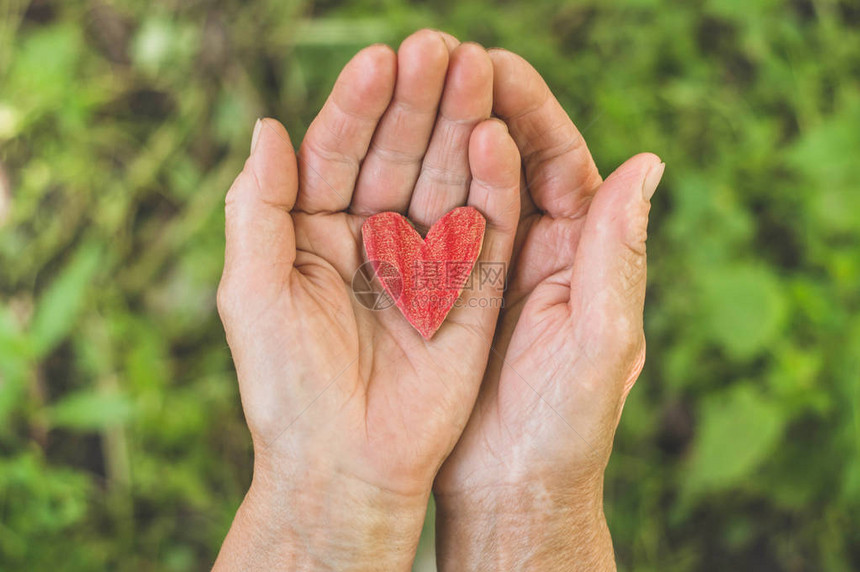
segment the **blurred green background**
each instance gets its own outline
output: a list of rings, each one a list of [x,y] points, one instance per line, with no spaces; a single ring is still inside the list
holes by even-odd
[[[213,303],[223,257],[223,196],[247,154],[254,119],[265,114],[282,119],[298,143],[345,62],[366,43],[385,42],[393,46],[419,26],[438,27],[488,46],[505,46],[533,61],[584,133],[604,175],[636,151],[656,151],[667,163],[666,177],[654,200],[649,247],[648,364],[624,411],[606,484],[607,514],[622,570],[860,570],[860,71],[860,3],[844,0],[604,0],[505,2],[486,0],[167,1],[0,0],[0,168],[7,180],[0,188],[0,379],[0,570],[204,570],[211,564],[250,479],[251,454],[229,353]],[[432,569],[431,521],[415,569]]]

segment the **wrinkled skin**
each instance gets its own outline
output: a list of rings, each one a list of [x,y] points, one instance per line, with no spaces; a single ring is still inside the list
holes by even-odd
[[[527,513],[545,515],[560,513],[559,531],[564,539],[558,545],[548,542],[550,525],[541,521],[542,534],[515,533],[508,543],[553,545],[553,553],[571,556],[566,560],[546,560],[531,546],[522,546],[523,553],[498,562],[503,566],[533,565],[599,569],[614,568],[611,544],[602,511],[602,479],[625,398],[644,365],[645,345],[642,320],[646,277],[645,245],[650,199],[662,174],[663,164],[652,154],[635,155],[603,182],[583,138],[536,71],[520,57],[503,50],[491,50],[495,73],[494,113],[506,121],[523,157],[523,188],[521,214],[505,299],[482,389],[466,430],[438,475],[434,489],[438,505],[437,532],[440,565],[444,567],[451,552],[462,565],[465,556],[457,545],[461,537],[480,545],[480,534],[472,534],[468,522],[492,513],[497,528],[510,512],[519,522],[529,522]],[[599,549],[589,556],[572,545],[576,538]],[[490,546],[501,543],[502,534],[485,542]]]
[[[408,569],[434,478],[440,565],[467,566],[467,552],[482,545],[506,554],[495,558],[502,568],[611,568],[615,565],[602,511],[602,478],[624,401],[644,362],[645,241],[650,198],[663,170],[657,156],[634,155],[603,182],[579,132],[534,69],[513,53],[460,43],[450,35],[424,30],[405,40],[396,54],[381,45],[364,49],[345,68],[295,156],[284,127],[269,118],[258,126],[251,156],[227,196],[227,252],[218,303],[238,372],[241,396],[255,448],[255,479],[217,562],[224,568],[316,566],[338,569]],[[402,212],[424,230],[451,208],[466,204],[477,207],[489,220],[481,261],[511,262],[508,290],[467,291],[433,339],[426,343],[394,308],[374,313],[357,303],[348,286],[361,262],[360,225],[367,216],[384,211]],[[512,512],[526,525],[541,515],[533,531],[520,527],[505,539],[503,526]],[[494,304],[469,308],[470,297],[503,297],[505,307],[499,319]],[[540,546],[552,547],[550,558],[541,561]]]
[[[642,321],[645,286],[645,239],[650,202],[642,194],[643,181],[653,167],[652,177],[662,174],[662,163],[651,153],[634,156],[603,182],[581,136],[536,72],[524,60],[508,52],[497,50],[491,52],[496,68],[495,112],[507,121],[524,157],[524,194],[509,283],[482,392],[470,423],[437,482],[438,492],[499,481],[499,475],[513,475],[546,467],[546,472],[564,472],[564,479],[596,477],[605,468],[623,401],[644,364],[645,344]]]
[[[425,228],[454,206],[473,205],[488,219],[480,261],[508,263],[519,215],[519,154],[503,122],[490,118],[492,102],[492,63],[484,48],[469,43],[450,50],[441,35],[426,30],[407,39],[396,54],[384,45],[363,49],[343,70],[325,106],[308,131],[296,158],[286,130],[276,120],[264,119],[257,127],[250,157],[227,195],[227,260],[217,299],[238,373],[243,406],[255,445],[254,491],[272,491],[289,501],[280,513],[364,511],[368,505],[408,507],[402,552],[414,551],[433,477],[465,426],[483,375],[499,307],[470,307],[470,296],[502,297],[502,290],[466,292],[432,340],[425,341],[395,309],[372,311],[359,304],[349,287],[354,273],[363,261],[359,228],[369,214],[397,210]],[[334,533],[327,541],[332,547],[339,541]],[[347,551],[353,540],[339,542]],[[337,559],[336,548],[324,557]]]

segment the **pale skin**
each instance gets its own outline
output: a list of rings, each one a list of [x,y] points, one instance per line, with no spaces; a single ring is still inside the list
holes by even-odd
[[[243,406],[254,443],[254,480],[219,554],[215,569],[409,570],[432,489],[438,504],[437,532],[439,569],[614,569],[612,545],[602,512],[602,478],[624,399],[645,361],[642,325],[645,279],[644,243],[650,197],[662,171],[660,160],[649,154],[634,156],[603,183],[577,130],[534,69],[514,54],[460,42],[448,35],[423,29],[406,39],[396,52],[382,45],[365,48],[348,63],[295,155],[285,128],[271,118],[257,124],[250,157],[227,195],[227,248],[218,304],[236,366]],[[398,210],[424,230],[450,209],[467,204],[476,207],[489,221],[480,260],[511,264],[508,289],[468,291],[433,338],[425,342],[396,310],[369,311],[350,292],[351,276],[363,261],[359,227],[367,215]],[[505,298],[501,317],[496,304],[468,305],[468,297]]]

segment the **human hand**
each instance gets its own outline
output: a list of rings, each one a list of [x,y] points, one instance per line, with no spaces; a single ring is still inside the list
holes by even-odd
[[[467,291],[434,337],[426,342],[396,310],[375,312],[360,305],[349,290],[353,274],[363,261],[359,229],[367,216],[382,211],[398,211],[425,228],[455,206],[473,205],[488,219],[480,261],[508,262],[519,216],[519,154],[502,121],[489,119],[492,105],[492,63],[484,48],[468,43],[449,50],[440,34],[424,30],[405,40],[397,54],[383,45],[364,49],[344,68],[325,105],[303,139],[297,159],[285,128],[270,118],[257,123],[250,157],[226,197],[227,248],[218,304],[237,370],[243,407],[254,442],[254,480],[225,542],[215,568],[279,569],[284,567],[393,570],[409,568],[415,551],[433,478],[465,426],[481,382],[499,304],[470,305],[469,298],[479,293]],[[501,287],[479,294],[500,299]]]
[[[505,300],[485,380],[467,428],[436,480],[438,563],[442,568],[523,569],[615,569],[611,541],[602,512],[603,475],[624,401],[644,365],[645,347],[642,319],[646,278],[645,244],[650,200],[665,166],[652,153],[633,156],[603,182],[583,139],[539,74],[523,58],[503,50],[490,50],[494,66],[494,112],[506,121],[523,157],[525,190]]]

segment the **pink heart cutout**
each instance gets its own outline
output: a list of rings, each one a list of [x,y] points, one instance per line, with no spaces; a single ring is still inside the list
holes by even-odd
[[[459,207],[447,213],[434,224],[423,239],[405,217],[395,212],[384,212],[369,217],[362,225],[363,241],[367,257],[383,287],[406,318],[424,338],[429,340],[439,328],[454,305],[465,285],[481,250],[487,221],[474,207]]]

